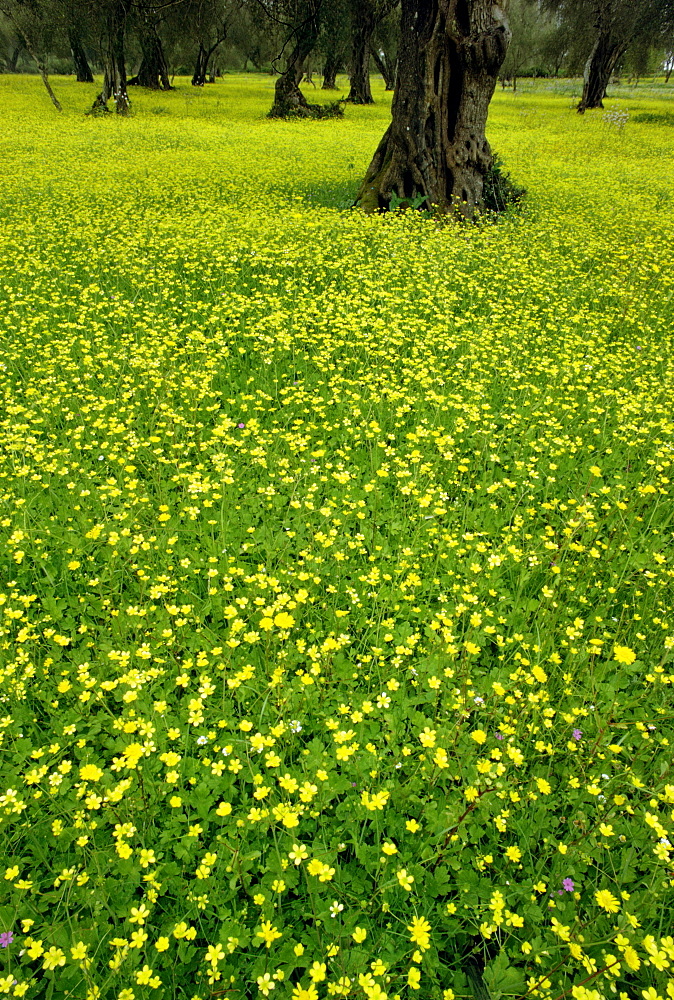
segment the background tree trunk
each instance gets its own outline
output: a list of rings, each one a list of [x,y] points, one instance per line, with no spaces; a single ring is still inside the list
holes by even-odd
[[[603,108],[603,102],[611,75],[618,61],[627,48],[627,43],[611,38],[610,31],[600,30],[592,50],[587,60],[584,71],[584,82],[582,96],[577,109],[580,114],[588,109]]]
[[[372,47],[371,52],[372,57],[384,81],[386,91],[394,91],[395,85],[396,67],[390,65],[385,53],[377,51],[376,47]]]
[[[128,81],[128,86],[141,86],[149,89],[160,90],[172,90],[168,67],[161,40],[154,25],[145,25],[141,35],[142,58],[138,73],[135,77]]]
[[[326,58],[323,71],[323,77],[322,90],[336,90],[336,80],[337,74],[342,70],[342,62],[338,55],[334,52],[329,52]]]
[[[320,22],[319,18],[320,4],[312,0],[308,0],[306,8],[299,11],[297,23],[294,30],[294,46],[287,60],[286,69],[278,78],[275,85],[275,99],[268,117],[311,116],[311,110],[299,87],[302,78],[305,61],[313,50],[319,35]]]
[[[19,40],[14,47],[7,66],[7,73],[14,74],[17,72],[18,60],[25,46],[24,40]]]
[[[68,39],[75,70],[77,82],[92,83],[94,79],[88,60],[80,39],[79,33],[75,27],[71,26],[68,30]]]
[[[223,35],[214,45],[207,49],[201,41],[199,44],[199,50],[197,56],[194,73],[191,82],[192,86],[203,86],[207,83],[209,61],[225,38]]]
[[[389,208],[391,203],[433,207],[442,212],[457,212],[469,218],[483,207],[484,177],[492,165],[492,154],[484,133],[489,105],[510,39],[510,31],[504,13],[490,0],[402,0],[401,40],[396,88],[392,106],[393,121],[379,144],[356,200],[368,212]]]
[[[37,67],[40,77],[54,107],[58,112],[62,112],[62,108],[51,86],[45,62],[37,50],[32,43],[30,37],[26,32],[21,25],[16,23],[12,17],[10,11],[0,8],[12,23],[18,34],[23,41],[26,50],[34,61]]]
[[[303,74],[304,59],[295,59],[295,49],[290,58],[288,67],[278,78],[275,85],[275,99],[269,117],[286,117],[290,115],[309,115],[309,105],[299,87]]]
[[[375,25],[375,13],[372,0],[353,0],[351,5],[352,33],[352,45],[350,75],[350,89],[347,101],[351,103],[362,105],[373,104],[369,75],[370,44]]]
[[[191,82],[192,86],[204,86],[206,80],[208,61],[210,54],[200,41],[193,76]]]
[[[130,104],[127,89],[125,54],[125,39],[126,25],[131,5],[131,0],[117,0],[111,6],[106,19],[103,47],[104,81],[102,90],[93,105],[92,111],[107,110],[107,102],[112,97],[115,103],[117,115],[128,115]]]

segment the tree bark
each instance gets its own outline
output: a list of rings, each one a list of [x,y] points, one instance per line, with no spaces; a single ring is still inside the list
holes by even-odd
[[[14,74],[17,72],[18,60],[21,53],[25,47],[24,41],[19,41],[14,48],[7,67],[7,73]]]
[[[62,107],[51,86],[46,68],[40,59],[37,64],[40,77],[53,105],[58,112],[62,112]]]
[[[275,96],[274,103],[270,112],[270,117],[286,117],[295,115],[304,116],[309,116],[309,105],[299,87],[303,74],[304,59],[297,59],[290,65],[286,69],[278,78],[275,85]]]
[[[577,109],[580,114],[584,113],[586,109],[603,108],[603,99],[606,95],[607,87],[616,64],[627,48],[627,43],[611,37],[610,31],[600,29],[592,50],[587,60],[584,71],[584,82],[582,96]]]
[[[384,52],[378,52],[375,47],[371,47],[371,53],[372,57],[384,81],[386,91],[392,91],[395,87],[395,83],[396,69],[395,65],[391,66]]]
[[[192,86],[204,86],[205,84],[209,53],[200,41],[193,76],[191,82]]]
[[[103,88],[92,106],[92,112],[108,110],[107,101],[113,97],[117,115],[127,115],[130,109],[130,101],[128,97],[125,56],[125,42],[126,24],[132,0],[115,0],[109,10],[106,20],[102,54],[104,67],[104,77]]]
[[[342,70],[342,61],[337,54],[333,52],[329,52],[326,58],[323,71],[323,77],[322,90],[336,90],[336,80],[337,74]]]
[[[195,64],[195,68],[191,82],[192,86],[204,86],[207,81],[209,61],[220,45],[225,39],[225,35],[209,48],[206,48],[202,42],[199,43],[199,50],[197,54],[197,59]]]
[[[89,65],[88,60],[80,39],[79,33],[75,27],[71,26],[68,30],[68,39],[75,70],[77,82],[88,83],[94,82],[93,74]]]
[[[319,18],[320,4],[312,0],[308,0],[305,9],[301,10],[294,31],[294,46],[288,58],[285,70],[278,78],[275,85],[275,99],[268,117],[311,117],[312,110],[298,86],[302,80],[305,61],[314,48],[319,34],[320,22]]]
[[[127,86],[140,86],[148,89],[159,90],[171,90],[170,75],[161,40],[154,24],[146,24],[143,29],[141,36],[141,42],[142,58],[138,74],[127,82]]]
[[[489,105],[511,36],[505,14],[490,0],[402,0],[401,38],[396,86],[392,107],[392,122],[380,143],[361,186],[356,202],[367,212],[387,209],[394,205],[411,205],[471,217],[483,208],[484,179],[492,164],[492,153],[484,134]]]
[[[360,105],[366,105],[374,103],[371,91],[369,73],[370,45],[373,32],[376,25],[373,0],[353,0],[351,7],[352,43],[350,78],[350,90],[347,98],[348,102]]]

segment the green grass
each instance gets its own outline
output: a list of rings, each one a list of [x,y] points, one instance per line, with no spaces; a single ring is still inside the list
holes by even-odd
[[[606,106],[629,111],[625,126],[571,109],[574,83],[541,81],[495,95],[487,133],[509,173],[528,191],[523,211],[482,227],[439,225],[412,214],[367,218],[348,207],[388,120],[388,96],[376,88],[374,108],[347,108],[343,121],[269,122],[273,79],[239,75],[194,93],[183,79],[172,94],[134,94],[130,119],[84,117],[96,89],[55,78],[65,113],[57,117],[35,78],[0,77],[0,296],[2,300],[0,503],[3,892],[0,898],[0,990],[16,996],[97,1000],[270,997],[281,1000],[504,997],[651,1000],[673,996],[672,700],[674,634],[672,548],[673,143],[666,87],[625,89]]]

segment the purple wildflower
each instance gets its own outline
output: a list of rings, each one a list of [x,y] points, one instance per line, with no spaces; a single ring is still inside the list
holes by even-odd
[[[11,930],[0,934],[0,947],[5,948],[9,946],[15,938]]]
[[[577,741],[579,741],[582,737],[582,731],[579,729],[574,729],[572,733],[573,738]]]
[[[562,883],[563,889],[568,892],[574,891],[574,881],[570,878],[565,878]]]
[[[241,429],[245,428],[245,423],[240,422],[237,425],[238,428]]]
[[[496,733],[495,735],[496,739],[501,740],[505,739],[504,738],[503,734],[499,733]]]

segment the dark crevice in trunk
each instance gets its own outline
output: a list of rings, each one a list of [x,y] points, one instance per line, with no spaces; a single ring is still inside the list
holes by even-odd
[[[451,39],[447,47],[448,74],[452,84],[447,96],[446,125],[447,136],[450,142],[454,141],[463,96],[462,91],[464,76],[463,60],[456,45]]]

